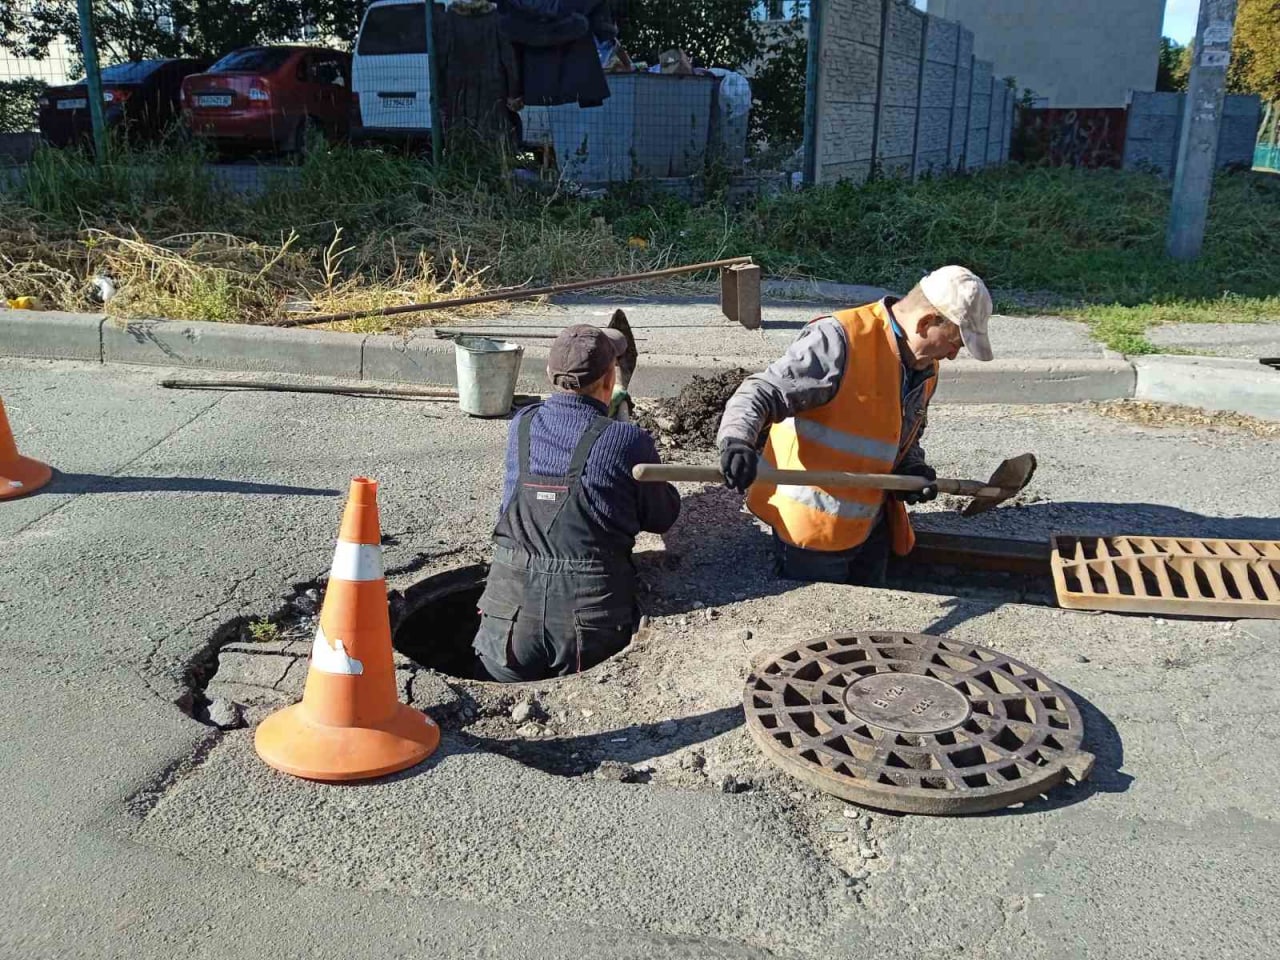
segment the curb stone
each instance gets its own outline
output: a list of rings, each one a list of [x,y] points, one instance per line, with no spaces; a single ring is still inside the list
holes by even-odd
[[[127,363],[242,372],[292,374],[412,384],[457,385],[452,343],[424,331],[405,336],[352,334],[194,321],[147,320],[107,321],[102,315],[0,310],[0,356]],[[1131,362],[1113,354],[1103,358],[996,360],[986,364],[964,359],[945,366],[938,393],[944,403],[1063,403],[1135,397],[1223,409],[1280,419],[1280,374],[1249,361],[1180,357],[1144,357]],[[736,358],[647,354],[631,387],[637,396],[672,396],[693,378],[736,367],[760,370],[773,358]],[[518,390],[541,393],[547,347],[526,344]]]
[[[102,361],[102,327],[106,319],[104,314],[83,314],[48,311],[0,310],[0,355],[48,359]]]
[[[1182,404],[1211,410],[1235,412],[1271,420],[1280,420],[1280,372],[1253,360],[1184,356],[1155,355],[1135,358],[1136,382],[1135,394],[1136,399]]]
[[[102,361],[237,371],[287,373],[360,379],[364,335],[193,321],[135,320],[126,322],[108,321],[102,325]]]

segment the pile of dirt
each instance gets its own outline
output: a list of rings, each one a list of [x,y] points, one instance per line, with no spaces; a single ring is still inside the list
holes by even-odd
[[[714,449],[716,435],[726,403],[750,372],[742,367],[707,377],[696,376],[677,396],[639,405],[634,419],[653,436],[660,447],[680,449]]]

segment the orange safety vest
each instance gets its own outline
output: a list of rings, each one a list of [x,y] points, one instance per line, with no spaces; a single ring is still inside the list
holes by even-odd
[[[902,368],[898,345],[883,301],[834,314],[845,333],[847,348],[846,368],[835,396],[827,404],[772,425],[764,451],[765,460],[777,469],[801,469],[890,474],[917,439],[923,417],[909,436],[902,437]],[[885,490],[777,485],[759,481],[748,490],[747,506],[786,542],[801,548],[831,552],[852,549],[865,541],[887,497]],[[895,554],[907,555],[916,540],[903,503],[889,496],[886,513]],[[926,409],[937,384],[937,363],[923,388]]]

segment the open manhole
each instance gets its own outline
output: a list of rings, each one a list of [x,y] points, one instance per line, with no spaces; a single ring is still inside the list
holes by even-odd
[[[819,638],[793,647],[774,657],[748,679],[743,698],[749,732],[770,759],[789,774],[823,791],[868,807],[907,813],[953,814],[989,811],[1034,798],[1067,779],[1083,780],[1091,771],[1093,756],[1081,750],[1083,724],[1077,707],[1062,688],[1026,664],[998,652],[961,642],[921,634],[877,633]]]
[[[488,570],[486,565],[471,565],[428,577],[405,590],[399,616],[393,631],[393,645],[398,651],[421,665],[458,678],[471,679],[475,676],[472,643],[480,623],[478,604],[485,587]]]
[[[475,679],[475,657],[472,644],[480,624],[478,605],[486,584],[488,567],[481,564],[454,569],[425,578],[404,591],[403,600],[395,605],[399,612],[393,630],[393,645],[401,653],[422,666],[462,679]],[[548,678],[537,683],[551,682],[559,678]],[[510,683],[504,686],[518,687],[522,684]]]

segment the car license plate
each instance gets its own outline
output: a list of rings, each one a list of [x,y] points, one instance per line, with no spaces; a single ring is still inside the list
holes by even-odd
[[[62,110],[82,109],[87,107],[87,98],[76,98],[57,101],[57,109]]]
[[[405,97],[391,97],[389,98],[381,98],[381,103],[385,106],[390,108],[411,109],[416,105],[416,99]]]
[[[232,98],[228,93],[227,95],[201,95],[195,97],[196,106],[207,107],[230,107]]]

